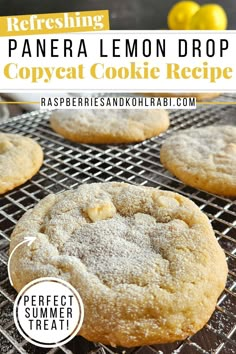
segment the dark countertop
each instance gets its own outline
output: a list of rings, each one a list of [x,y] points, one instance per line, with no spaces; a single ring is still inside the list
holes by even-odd
[[[9,116],[12,117],[23,114],[25,112],[23,108],[18,104],[9,104],[8,103],[7,108],[9,112]],[[13,102],[13,100],[5,93],[0,93],[0,98],[1,96],[2,101]],[[0,114],[0,122],[2,117]]]
[[[163,29],[167,28],[166,20],[168,11],[177,0],[115,0],[65,0],[21,0],[1,0],[0,15],[3,16],[38,13],[57,12],[79,11],[88,10],[109,9],[111,16],[111,29]],[[201,4],[212,3],[217,3],[223,6],[227,13],[229,21],[228,29],[236,29],[236,0],[213,1],[209,0],[206,1],[201,0],[196,1]]]

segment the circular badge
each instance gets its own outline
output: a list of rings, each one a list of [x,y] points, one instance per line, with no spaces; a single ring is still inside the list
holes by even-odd
[[[22,289],[18,295],[14,304],[14,320],[17,328],[21,335],[28,341],[37,346],[50,348],[65,344],[73,338],[78,332],[82,326],[84,315],[84,307],[79,293],[67,282],[57,278],[50,277],[40,278],[29,283]]]

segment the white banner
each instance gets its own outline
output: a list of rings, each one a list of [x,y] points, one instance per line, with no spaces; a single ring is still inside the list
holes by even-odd
[[[0,37],[1,54],[0,67],[0,90],[5,91],[28,90],[79,91],[134,92],[193,92],[222,91],[227,92],[236,90],[236,64],[235,55],[236,31],[224,31],[220,32],[186,31],[109,31],[105,32],[96,32],[61,34],[38,36]]]
[[[119,96],[115,97],[109,96],[96,96],[81,97],[53,96],[41,96],[40,99],[40,109],[52,109],[50,110],[59,109],[112,109],[164,109],[196,109],[196,97],[147,97],[133,96],[125,97]]]

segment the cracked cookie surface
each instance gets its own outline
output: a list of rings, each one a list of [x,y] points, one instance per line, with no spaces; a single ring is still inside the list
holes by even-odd
[[[162,164],[172,173],[182,181],[188,185],[216,194],[228,196],[236,196],[236,126],[231,126],[221,125],[219,126],[208,126],[203,128],[183,130],[171,136],[164,143],[161,148],[160,157]]]
[[[23,245],[16,250],[11,265],[11,274],[14,286],[17,291],[32,280],[40,277],[53,276],[59,277],[69,282],[80,292],[85,308],[85,318],[80,334],[88,340],[127,347],[149,344],[170,342],[183,339],[201,329],[208,320],[214,310],[218,298],[224,287],[227,274],[227,267],[224,253],[218,244],[208,219],[194,203],[178,194],[148,187],[136,186],[123,183],[96,183],[82,185],[77,189],[46,197],[24,215],[17,224],[11,237],[10,252],[27,236],[36,236],[36,240],[29,246]]]
[[[24,183],[37,173],[43,162],[43,153],[41,148],[39,144],[32,139],[22,136],[15,134],[10,134],[0,133],[0,195]]]
[[[126,143],[139,142],[158,135],[168,129],[169,125],[169,120],[168,113],[163,110],[128,110],[124,109],[100,110],[60,110],[53,113],[50,118],[50,121],[52,129],[65,138],[75,142],[83,143],[100,144]]]

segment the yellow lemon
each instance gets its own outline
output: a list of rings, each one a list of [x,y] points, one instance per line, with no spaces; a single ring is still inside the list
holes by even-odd
[[[190,26],[189,29],[194,30],[225,30],[227,27],[227,16],[224,10],[220,5],[212,4],[207,4],[209,5],[204,5],[195,13],[190,22]]]
[[[192,1],[180,1],[173,6],[170,11],[167,20],[169,29],[174,30],[184,30],[189,29],[189,24],[192,17],[199,9],[200,7],[196,2]]]

